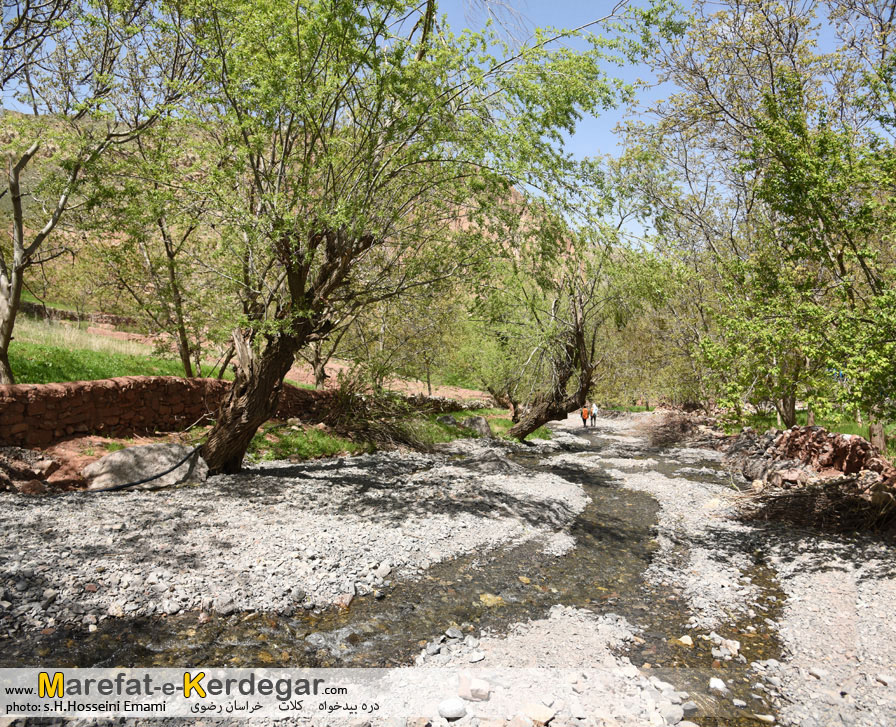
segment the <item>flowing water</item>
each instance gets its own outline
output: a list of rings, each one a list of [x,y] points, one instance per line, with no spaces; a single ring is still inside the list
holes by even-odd
[[[582,484],[591,501],[570,529],[578,547],[559,558],[541,553],[541,543],[532,542],[469,555],[431,566],[420,579],[393,581],[379,599],[369,596],[356,598],[348,609],[330,609],[317,613],[300,612],[286,616],[254,612],[223,616],[189,613],[163,618],[109,619],[94,633],[58,631],[50,635],[32,635],[5,642],[0,667],[33,665],[126,667],[179,666],[394,666],[411,664],[424,646],[454,624],[469,633],[503,633],[511,623],[544,617],[554,603],[604,613],[618,613],[642,629],[627,656],[635,663],[690,693],[702,710],[693,720],[705,725],[755,725],[746,713],[707,695],[707,685],[711,676],[736,680],[730,696],[746,700],[750,712],[768,713],[771,708],[751,691],[747,665],[715,660],[710,642],[695,637],[693,649],[684,648],[673,639],[688,632],[689,609],[678,591],[646,582],[644,573],[658,549],[655,537],[657,502],[647,494],[623,489],[600,470],[545,464],[542,456],[514,455],[516,463],[548,471]],[[780,656],[780,647],[766,618],[774,620],[783,598],[772,571],[763,564],[756,542],[720,542],[715,545],[721,553],[749,553],[755,562],[747,574],[763,595],[755,617],[718,630],[721,636],[740,640],[747,662]],[[680,466],[669,462],[661,450],[644,450],[638,455],[659,461],[654,469],[672,477]],[[606,445],[599,432],[589,431],[590,452]],[[717,464],[707,462],[697,464],[716,470]],[[671,558],[687,554],[683,545]]]

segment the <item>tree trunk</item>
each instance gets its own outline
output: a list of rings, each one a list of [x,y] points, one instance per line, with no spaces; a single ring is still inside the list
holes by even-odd
[[[183,306],[183,300],[177,274],[177,269],[175,260],[177,249],[170,237],[164,218],[159,218],[158,224],[161,230],[166,251],[166,269],[168,277],[168,283],[171,293],[172,312],[169,308],[169,317],[173,319],[177,334],[178,348],[185,374],[189,379],[194,376],[192,365],[189,339],[187,334]]]
[[[9,362],[7,350],[0,350],[0,385],[5,384],[14,384],[15,382],[14,376]]]
[[[9,362],[8,353],[10,344],[13,339],[13,331],[21,299],[22,277],[20,272],[13,270],[10,281],[4,273],[0,272],[0,384],[15,384],[15,378]]]
[[[202,450],[202,455],[209,467],[210,473],[235,473],[241,470],[244,457],[250,443],[258,428],[272,416],[277,408],[285,376],[293,364],[296,352],[300,349],[303,342],[294,336],[280,335],[270,341],[259,359],[248,362],[241,361],[233,386],[218,411],[216,421]]]
[[[788,428],[792,427],[796,425],[796,396],[790,394],[783,397],[780,402],[776,402],[776,406],[784,425]]]
[[[544,397],[537,399],[524,416],[520,417],[519,421],[508,431],[508,436],[522,441],[530,434],[548,422],[565,419],[569,413],[584,406],[585,398],[584,391],[581,396],[577,395],[566,399],[560,402]]]
[[[887,443],[884,427],[882,422],[874,420],[869,423],[869,440],[873,446],[877,448],[882,453],[886,453]]]
[[[313,369],[316,389],[323,389],[328,375],[325,370],[325,362],[317,358],[313,365]]]
[[[234,354],[234,348],[232,345],[228,350],[221,365],[217,375],[217,379],[223,379],[227,368]]]

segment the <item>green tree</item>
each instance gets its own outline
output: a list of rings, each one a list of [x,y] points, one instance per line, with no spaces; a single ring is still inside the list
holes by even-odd
[[[474,32],[455,37],[435,15],[435,0],[421,6],[401,0],[379,0],[361,8],[345,0],[323,0],[300,5],[282,0],[251,2],[200,2],[195,12],[206,20],[195,41],[205,61],[207,95],[195,103],[194,117],[212,127],[228,161],[210,180],[221,253],[214,263],[222,274],[239,283],[245,316],[234,335],[238,364],[237,378],[202,451],[212,471],[237,471],[252,435],[274,409],[284,377],[299,349],[326,337],[346,315],[425,284],[457,276],[492,244],[482,228],[491,202],[508,194],[510,184],[572,202],[565,180],[578,166],[562,150],[562,131],[571,131],[580,115],[612,103],[621,87],[604,74],[608,50],[620,44],[587,35],[585,50],[576,51],[552,42],[571,33],[538,32],[532,44],[495,58],[488,48],[503,46],[493,37]]]
[[[177,6],[162,2],[118,3],[105,0],[85,0],[69,2],[27,3],[4,2],[3,90],[25,113],[5,108],[0,116],[0,132],[6,159],[6,183],[0,194],[10,202],[10,240],[0,245],[0,383],[14,383],[8,356],[26,272],[65,253],[67,239],[56,230],[72,206],[89,205],[93,193],[89,182],[100,160],[114,148],[132,141],[154,124],[180,98],[194,71],[192,54],[178,29],[183,23]]]

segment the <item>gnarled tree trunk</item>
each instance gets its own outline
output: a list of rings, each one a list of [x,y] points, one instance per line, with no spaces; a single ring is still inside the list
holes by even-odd
[[[235,473],[241,470],[244,457],[250,443],[258,428],[274,414],[278,405],[284,380],[303,341],[294,336],[280,334],[270,339],[266,348],[259,358],[250,360],[247,349],[240,357],[240,364],[232,387],[218,412],[216,421],[202,450],[202,455],[212,473]]]
[[[588,356],[588,364],[579,363],[579,351],[574,350],[577,345],[571,344],[566,348],[567,362],[559,368],[559,373],[552,392],[537,395],[528,410],[508,432],[508,436],[515,438],[520,441],[543,425],[550,421],[565,419],[570,412],[585,405],[588,392],[591,387],[594,369]],[[567,385],[573,374],[573,365],[579,364],[579,381],[576,391],[570,396],[566,392]]]

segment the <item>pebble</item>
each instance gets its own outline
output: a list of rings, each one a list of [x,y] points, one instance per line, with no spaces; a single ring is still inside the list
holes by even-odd
[[[529,703],[523,707],[523,715],[529,719],[537,727],[542,727],[552,720],[556,713],[553,709],[543,704]]]
[[[680,705],[670,704],[668,705],[660,706],[659,712],[667,725],[678,725],[684,716],[684,710]]]
[[[728,692],[728,687],[722,679],[716,677],[712,677],[709,682],[709,688],[716,691],[723,692]]]
[[[441,702],[438,707],[439,715],[447,720],[452,721],[458,720],[465,716],[466,712],[466,707],[464,701],[459,697],[452,697]]]
[[[487,681],[466,675],[461,675],[459,681],[459,686],[458,695],[463,699],[469,701],[488,701],[490,697],[491,687]]]

